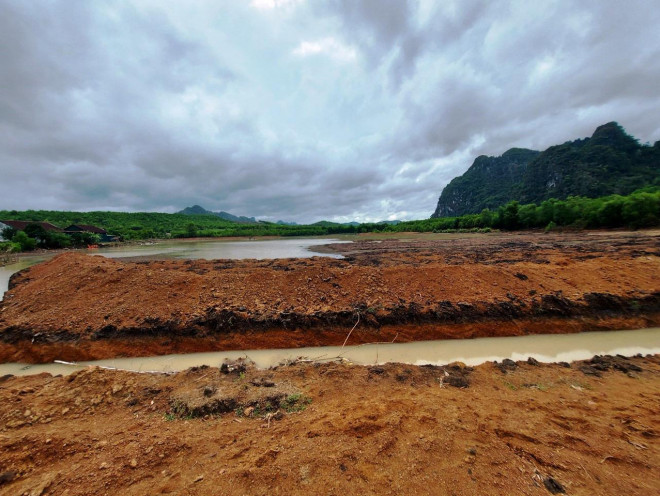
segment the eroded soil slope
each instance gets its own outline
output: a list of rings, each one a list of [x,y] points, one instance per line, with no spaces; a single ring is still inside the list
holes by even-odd
[[[128,262],[78,254],[63,254],[16,275],[0,308],[0,359],[40,361],[188,351],[341,344],[349,330],[358,322],[350,343],[380,341],[511,335],[654,326],[660,323],[660,241],[654,233],[600,233],[592,234],[550,234],[500,235],[439,240],[405,240],[366,241],[330,247],[347,255],[343,260],[324,258],[255,261],[212,260]]]
[[[459,364],[442,368],[399,365],[360,367],[343,364],[299,364],[270,370],[202,368],[168,376],[88,369],[63,378],[43,375],[0,379],[0,494],[138,495],[149,494],[313,494],[552,495],[655,495],[660,493],[660,359],[656,357],[640,358],[603,357],[570,365],[522,363],[484,364],[472,370]]]

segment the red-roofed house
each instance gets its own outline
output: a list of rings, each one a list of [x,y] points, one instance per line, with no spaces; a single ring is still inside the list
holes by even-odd
[[[36,224],[42,227],[45,231],[54,232],[64,232],[64,230],[48,222],[23,221],[11,220],[2,220],[0,223],[1,224],[0,229],[3,229],[7,227],[11,227],[17,231],[23,231],[28,225],[32,224]]]
[[[41,226],[45,231],[52,232],[64,232],[64,230],[48,222],[23,221],[13,220],[2,220],[0,223],[0,241],[5,240],[2,236],[2,231],[7,228],[11,228],[17,231],[24,231],[27,226],[31,224],[35,224]]]

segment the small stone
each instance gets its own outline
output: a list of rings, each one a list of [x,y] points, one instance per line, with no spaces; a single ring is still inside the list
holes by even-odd
[[[547,477],[543,479],[544,487],[553,494],[565,494],[566,492],[564,487],[558,481],[551,477]]]
[[[202,475],[198,476],[194,481],[196,483],[201,482],[204,478],[204,476]]]
[[[54,480],[54,475],[48,475],[43,477],[36,487],[33,488],[29,494],[32,496],[41,496],[47,492],[51,486]]]
[[[106,462],[104,462],[100,464],[99,469],[104,470],[109,468],[111,466]]]
[[[470,384],[468,379],[464,376],[460,375],[449,375],[443,380],[448,384],[454,387],[461,388],[468,388]]]
[[[28,417],[32,415],[32,414],[31,410],[27,409],[29,410],[25,410],[24,415],[24,417]]]
[[[0,485],[13,481],[17,474],[17,472],[13,471],[6,471],[1,473],[0,474]]]
[[[538,366],[539,364],[538,360],[532,357],[530,357],[527,359],[527,363],[530,365],[534,366]]]
[[[62,414],[63,415],[64,415],[70,411],[70,408],[68,407],[64,407],[66,408],[63,408],[61,412]]]
[[[132,468],[136,468],[138,465],[138,463],[136,459],[134,458],[130,460],[130,465]]]

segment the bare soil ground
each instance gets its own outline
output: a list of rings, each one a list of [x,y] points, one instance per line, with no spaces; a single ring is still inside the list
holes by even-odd
[[[0,495],[288,494],[589,495],[657,495],[660,491],[660,356],[600,357],[572,364],[488,363],[471,369],[459,363],[441,367],[418,367],[399,364],[365,367],[342,363],[299,363],[261,371],[237,362],[218,368],[201,367],[172,375],[155,375],[90,368],[67,376],[0,377]],[[345,259],[250,261],[163,261],[127,262],[67,253],[16,275],[0,309],[0,360],[42,361],[222,349],[341,343],[360,316],[350,342],[546,333],[651,326],[660,323],[660,245],[658,233],[503,234],[453,239],[373,240],[330,248],[347,255]]]
[[[350,328],[360,319],[350,343],[514,335],[648,327],[660,324],[660,236],[658,232],[602,232],[598,233],[536,233],[469,236],[453,239],[371,240],[328,247],[347,256],[340,260],[324,258],[277,260],[161,260],[130,262],[74,253],[63,254],[15,275],[0,308],[0,361],[22,361],[81,360],[125,355],[148,355],[181,352],[341,344]]]
[[[417,367],[398,364],[368,367],[339,364],[299,364],[270,370],[199,368],[169,376],[89,369],[64,377],[47,375],[2,378],[0,385],[0,495],[101,495],[320,494],[545,495],[657,495],[660,491],[660,357],[641,358],[602,357],[567,368],[558,364],[488,363],[472,369],[458,364],[445,367]]]

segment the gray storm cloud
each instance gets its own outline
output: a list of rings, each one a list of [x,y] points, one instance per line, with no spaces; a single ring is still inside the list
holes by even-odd
[[[193,204],[266,219],[291,221],[408,219],[429,217],[441,189],[479,154],[499,155],[511,146],[538,148],[589,135],[596,126],[614,119],[642,141],[659,140],[660,20],[655,2],[582,1],[526,2],[364,0],[215,2],[135,1],[0,1],[0,209],[141,210],[174,211]]]

